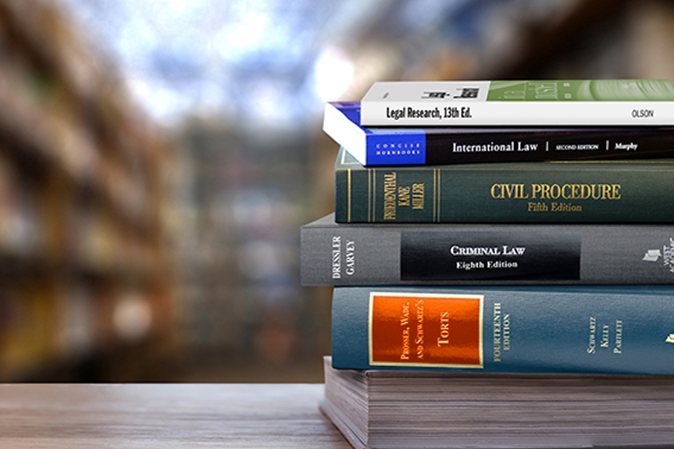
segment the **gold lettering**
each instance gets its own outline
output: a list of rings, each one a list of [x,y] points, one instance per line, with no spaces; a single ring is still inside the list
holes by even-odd
[[[400,358],[402,360],[409,360],[410,342],[410,328],[408,327],[404,329],[403,330],[402,335],[403,341],[402,348],[402,352]]]
[[[404,304],[403,303],[401,322],[401,326],[407,326],[409,323],[410,307],[410,303],[408,302]]]
[[[579,199],[580,195],[580,185],[576,184],[575,184],[571,186],[570,186],[572,191],[571,195],[563,198],[567,199]]]
[[[580,195],[577,199],[589,199],[591,195],[591,187],[588,185],[584,184],[579,186],[580,188]]]
[[[494,362],[501,362],[501,352],[502,348],[501,343],[502,331],[501,308],[501,303],[494,303],[493,308],[493,354]]]
[[[550,197],[553,199],[558,199],[561,193],[561,190],[559,186],[560,185],[554,184],[551,186],[550,187]]]
[[[525,194],[524,184],[493,184],[490,191],[492,198],[497,199],[504,199],[508,198],[519,199],[524,199],[529,198],[529,194]]]
[[[616,335],[615,346],[613,350],[614,355],[615,354],[622,354],[622,335],[623,325],[622,320],[616,320]]]
[[[597,200],[601,198],[600,193],[598,195],[596,192],[596,187],[598,186],[593,184],[591,187],[591,195],[594,200]],[[599,192],[601,192],[601,189],[599,189]]]
[[[558,199],[561,197],[564,199],[583,199],[604,200],[617,200],[621,199],[621,184],[564,184],[560,186],[559,184],[532,184],[532,198],[549,199]]]
[[[396,172],[384,175],[384,220],[396,220],[396,200],[397,180],[397,176]]]
[[[402,186],[398,188],[398,207],[409,207],[410,205],[410,192],[411,190],[409,186]]]
[[[620,200],[621,198],[621,185],[619,184],[613,184],[612,187],[612,199],[616,200]]]
[[[412,206],[413,210],[424,210],[425,190],[425,185],[422,183],[412,184]]]
[[[524,191],[524,184],[519,184],[518,187],[519,193],[518,198],[522,199],[526,199],[529,198],[529,194],[525,196]]]
[[[491,188],[491,194],[492,198],[497,199],[502,199],[504,198],[503,193],[503,185],[499,184],[493,184]],[[499,188],[498,193],[497,192],[497,188],[498,190]]]
[[[611,191],[611,187],[608,185],[604,184],[603,186],[602,184],[602,199],[611,199],[610,197]]]
[[[490,191],[491,197],[495,199],[551,199],[556,200],[561,198],[567,200],[589,199],[596,200],[621,200],[621,184],[531,184],[530,193],[526,193],[525,184],[492,184]]]
[[[417,336],[415,340],[415,344],[422,345],[424,340],[424,331],[423,327],[424,317],[424,305],[423,300],[418,300],[415,305],[416,306],[417,320]]]
[[[448,344],[449,332],[449,312],[443,311],[440,318],[440,336],[437,340],[437,346],[441,346],[443,344]]]

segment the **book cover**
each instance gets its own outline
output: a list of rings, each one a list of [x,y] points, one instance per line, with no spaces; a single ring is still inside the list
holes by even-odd
[[[383,285],[464,285],[607,284],[674,284],[674,225],[641,225],[481,224],[337,224],[332,214],[301,227],[300,260],[301,283],[306,286],[327,285],[348,286]]]
[[[364,167],[342,147],[335,165],[335,221],[342,223],[392,223],[396,222],[421,223],[674,223],[674,159],[619,161],[514,162],[510,163]]]
[[[367,126],[631,126],[674,125],[674,89],[668,80],[631,79],[627,80],[542,80],[520,81],[461,81],[375,82],[361,101],[361,125]]]
[[[333,295],[332,324],[332,364],[336,369],[401,369],[458,370],[476,372],[674,375],[674,286],[581,286],[473,287],[335,287]]]
[[[430,127],[422,128],[400,127],[378,127],[368,128],[360,126],[360,102],[333,102],[326,104],[322,129],[353,156],[361,165],[408,165],[532,161],[554,160],[637,159],[671,157],[674,153],[674,128],[658,126],[644,127],[526,127]]]

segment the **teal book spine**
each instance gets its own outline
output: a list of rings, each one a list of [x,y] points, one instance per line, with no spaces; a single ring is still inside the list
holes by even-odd
[[[569,286],[541,287],[511,287],[334,287],[332,316],[332,364],[337,369],[445,370],[517,373],[575,373],[653,375],[674,375],[674,286]]]
[[[339,223],[621,223],[674,223],[674,160],[542,162],[409,166],[363,167],[342,148],[335,165],[335,220]]]

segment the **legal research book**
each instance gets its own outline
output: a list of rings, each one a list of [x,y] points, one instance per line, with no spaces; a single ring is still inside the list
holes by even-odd
[[[361,126],[368,126],[661,126],[674,124],[674,88],[668,80],[627,79],[621,80],[461,81],[439,81],[375,82],[361,101]]]

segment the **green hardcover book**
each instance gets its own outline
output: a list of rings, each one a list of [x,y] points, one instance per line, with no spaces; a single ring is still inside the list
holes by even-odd
[[[674,160],[542,162],[411,166],[363,167],[342,147],[335,165],[336,196],[335,201],[335,221],[340,223],[555,223],[674,223]]]

